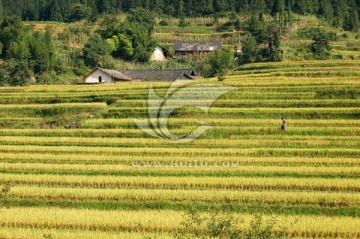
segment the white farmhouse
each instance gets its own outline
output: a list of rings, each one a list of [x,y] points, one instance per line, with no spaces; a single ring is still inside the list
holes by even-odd
[[[106,84],[118,82],[124,82],[131,81],[131,78],[116,70],[106,69],[101,68],[97,68],[90,73],[90,74],[85,77],[85,83],[92,84],[106,83]]]
[[[109,69],[97,68],[85,77],[85,83],[90,84],[108,84],[120,82],[171,82],[181,80],[193,80],[202,79],[202,77],[196,75],[193,69],[183,69],[161,70],[126,70],[120,71]]]

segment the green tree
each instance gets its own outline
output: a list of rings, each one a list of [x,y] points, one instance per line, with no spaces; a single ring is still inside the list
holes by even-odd
[[[131,40],[134,51],[134,53],[131,60],[133,60],[139,62],[148,62],[152,53],[156,47],[157,43],[148,32],[144,25],[140,25],[140,24],[135,22],[131,23],[128,22],[123,25],[122,26],[120,33],[127,37],[127,38]]]
[[[49,71],[49,68],[55,66],[56,56],[57,58],[57,52],[54,44],[52,38],[52,34],[50,30],[48,29],[47,28],[44,37],[44,41],[48,51],[47,52],[49,61],[47,71]]]
[[[106,15],[102,20],[100,24],[100,27],[97,32],[105,39],[108,39],[115,35],[116,35],[120,34],[121,30],[122,30],[123,26],[122,22],[115,16],[110,15]]]
[[[22,35],[12,42],[11,43],[9,48],[7,52],[7,58],[10,58],[18,60],[24,60],[28,61],[30,59],[31,55],[30,48],[30,44],[33,40],[31,34],[29,33],[23,32]]]
[[[233,68],[233,53],[227,48],[222,48],[218,50],[217,50],[209,55],[209,64],[211,67],[210,75],[208,76],[214,77],[212,76],[217,76],[221,77],[227,75],[229,70]]]
[[[284,0],[275,0],[275,2],[271,12],[272,16],[276,16],[278,14],[283,14],[283,13],[285,10],[285,4]]]
[[[319,5],[318,0],[297,0],[295,1],[294,2],[294,6],[293,8],[295,12],[302,14],[306,14],[308,13],[313,14],[317,12],[319,7]],[[342,1],[344,0],[339,0]]]
[[[94,0],[88,0],[87,2],[87,6],[91,8],[91,18],[95,18],[97,17],[99,13],[96,5],[96,1]]]
[[[153,32],[155,25],[155,16],[148,10],[141,8],[137,8],[135,9],[131,9],[128,16],[127,15],[126,21],[130,23],[134,23],[138,24],[142,26],[146,29],[149,34]]]
[[[30,53],[31,57],[30,56],[30,61],[33,66],[34,73],[40,74],[48,71],[50,67],[49,50],[44,39],[43,35],[38,32],[36,32],[33,38],[29,40],[28,44],[29,44]]]
[[[30,64],[34,73],[41,75],[42,74],[48,74],[50,70],[54,67],[56,54],[56,50],[52,41],[51,37],[51,33],[48,29],[44,34],[37,32],[32,33],[32,37],[28,40],[31,58],[30,56]]]
[[[8,84],[12,86],[23,86],[29,84],[30,84],[31,78],[33,74],[29,66],[29,62],[25,59],[17,60],[11,59],[7,61],[6,61],[4,65],[4,67],[6,70],[8,74],[7,81]]]
[[[277,29],[277,27],[273,24],[267,24],[265,32],[265,34],[263,35],[267,36],[267,49],[262,51],[266,54],[261,56],[265,58],[265,60],[275,62],[280,61],[282,60],[282,56],[280,46],[281,42],[280,41],[280,34]]]
[[[4,18],[3,17],[3,0],[0,0],[0,19]]]
[[[257,55],[257,43],[255,38],[251,33],[247,33],[247,34],[243,36],[241,40],[242,52],[239,56],[238,60],[239,62],[239,64],[251,63],[256,61]]]
[[[110,13],[114,12],[114,9],[110,1],[111,0],[100,0],[102,1],[97,1],[97,4],[98,12],[103,14],[106,13]]]
[[[324,30],[318,29],[316,33],[311,40],[315,41],[310,45],[310,49],[313,54],[315,59],[323,60],[328,59],[330,58],[331,54],[331,49],[330,42],[336,40],[336,35],[332,33],[326,32]]]
[[[7,58],[7,54],[10,47],[13,42],[17,41],[20,36],[21,36],[25,29],[23,24],[18,18],[14,17],[5,17],[0,23],[0,42],[1,42],[3,46],[2,51],[2,56]]]
[[[263,35],[262,37],[263,29],[263,24],[259,19],[259,17],[255,15],[252,15],[248,23],[248,28],[247,30],[255,37],[257,42],[261,43],[263,40]]]
[[[112,53],[114,57],[118,57],[126,60],[130,60],[133,56],[134,54],[134,50],[132,45],[132,41],[126,36],[123,34],[119,34],[118,36],[114,36],[111,38],[107,40],[107,42],[112,48]]]
[[[49,18],[49,20],[54,21],[60,21],[60,22],[64,20],[62,10],[59,4],[59,1],[55,0],[53,0],[49,6],[49,10],[48,10],[50,15]]]
[[[285,11],[285,4],[284,0],[275,0],[275,2],[271,13],[272,15],[273,16],[278,18],[278,25],[280,36],[282,31],[283,25],[283,19]]]
[[[252,14],[258,15],[259,13],[267,11],[266,10],[266,4],[264,0],[258,0],[256,1],[251,1],[250,3],[250,7]]]
[[[96,34],[94,34],[88,41],[85,45],[82,51],[85,64],[91,67],[100,66],[104,63],[104,59],[108,56],[109,56],[112,51],[111,47],[107,42],[102,39],[100,35]]]
[[[147,62],[149,59],[157,44],[157,43],[149,32],[147,26],[151,25],[152,27],[154,21],[152,16],[135,16],[129,16],[126,21],[122,23],[115,17],[106,17],[101,24],[98,31],[104,39],[113,39],[108,42],[113,45],[112,49],[117,49],[114,46],[117,40],[112,38],[115,36],[119,36],[120,33],[124,36],[124,40],[123,44],[127,50],[123,51],[122,56],[126,56],[125,59],[137,61],[142,62]],[[133,54],[131,54],[130,46],[129,41],[131,41]],[[113,52],[114,56],[121,56],[117,53],[121,52]]]
[[[179,20],[178,26],[182,28],[184,28],[190,25],[190,23],[186,21],[185,17],[183,16],[181,16]]]
[[[0,86],[3,86],[7,84],[7,80],[6,73],[4,67],[1,67],[0,70]]]
[[[293,11],[292,13],[293,0],[289,0],[287,1],[287,5],[286,9],[287,13],[286,25],[288,25],[289,31],[290,33],[291,31],[293,19]]]
[[[86,5],[84,4],[74,4],[71,9],[71,12],[69,17],[69,21],[73,22],[75,21],[79,21],[85,19],[89,19],[92,13],[92,9]]]
[[[227,7],[227,2],[224,0],[215,0],[214,3],[214,7],[213,7],[216,13],[217,12],[221,12],[226,11]]]
[[[178,9],[178,16],[183,17],[184,15],[184,1],[183,0],[179,0]]]
[[[319,15],[325,18],[326,20],[330,22],[332,21],[334,17],[334,13],[333,8],[331,2],[332,1],[326,0],[319,0],[319,6],[318,15]]]
[[[332,3],[334,11],[334,18],[333,22],[334,26],[342,26],[347,12],[348,12],[348,7],[346,3],[346,1],[342,0],[332,0]]]
[[[236,19],[234,23],[234,25],[235,29],[239,31],[240,29],[241,31],[241,21],[239,17],[236,17]]]
[[[354,31],[354,32],[358,31],[360,26],[359,21],[359,15],[356,9],[352,8],[350,8],[347,13],[344,20],[343,25],[344,30],[350,31]]]

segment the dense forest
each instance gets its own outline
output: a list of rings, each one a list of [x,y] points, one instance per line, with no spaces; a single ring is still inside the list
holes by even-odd
[[[180,0],[36,0],[28,1],[20,0],[6,1],[0,0],[0,85],[22,85],[34,83],[43,84],[57,84],[68,78],[77,79],[84,76],[86,72],[97,66],[108,68],[157,68],[155,69],[193,67],[205,77],[218,76],[220,80],[229,70],[239,65],[256,62],[267,62],[282,61],[285,52],[290,49],[290,55],[297,60],[306,59],[329,60],[332,56],[330,42],[339,39],[337,32],[344,30],[353,32],[342,33],[341,37],[348,38],[352,36],[355,40],[360,39],[359,29],[360,23],[359,18],[360,0]],[[211,54],[188,56],[172,59],[163,64],[148,62],[157,44],[163,44],[163,38],[169,38],[169,41],[165,41],[168,47],[180,39],[191,41],[200,35],[206,38],[199,41],[217,40],[224,43],[225,47]],[[282,41],[291,38],[292,36],[313,41],[305,44],[297,42],[284,51]],[[311,22],[307,28],[295,28],[297,18],[311,19],[315,17],[302,15],[317,15],[320,19]],[[176,35],[168,34],[186,29],[190,34]],[[26,21],[55,21],[46,23],[35,23]],[[206,20],[200,24],[194,22],[194,20]],[[242,51],[233,51],[240,46]],[[336,57],[343,58],[340,52]],[[320,26],[323,21],[325,29]],[[358,49],[355,44],[352,49]],[[71,22],[66,24],[57,22]],[[332,28],[335,32],[328,32]],[[330,22],[335,28],[331,27]]]
[[[24,20],[37,20],[68,21],[77,20],[82,17],[88,17],[95,18],[100,14],[126,12],[134,8],[141,7],[160,14],[165,14],[173,16],[203,16],[210,15],[215,13],[219,14],[228,12],[247,13],[270,13],[277,8],[301,14],[314,14],[324,18],[336,26],[342,26],[344,21],[348,18],[358,20],[360,11],[360,0],[61,0],[18,0],[6,1],[0,0],[0,15],[11,16],[18,15]]]

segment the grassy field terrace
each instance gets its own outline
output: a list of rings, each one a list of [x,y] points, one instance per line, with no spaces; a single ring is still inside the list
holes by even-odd
[[[120,83],[113,85],[85,85],[4,87],[0,88],[0,186],[9,183],[10,189],[0,213],[0,239],[43,238],[45,234],[54,238],[117,238],[142,239],[147,236],[161,239],[172,238],[182,220],[183,213],[193,205],[203,212],[212,206],[219,206],[248,222],[254,213],[262,212],[267,217],[276,216],[279,226],[288,227],[287,234],[292,238],[355,239],[360,237],[360,60],[330,60],[251,64],[239,67],[221,83],[214,79],[201,80],[190,84],[210,83],[235,87],[234,89],[218,98],[207,113],[196,107],[183,107],[195,92],[189,91],[186,99],[175,101],[180,106],[171,115],[168,123],[170,132],[176,135],[190,134],[199,126],[199,121],[206,121],[211,128],[192,142],[179,144],[149,136],[135,124],[133,119],[148,119],[150,106],[157,102],[148,101],[149,87],[153,87],[158,96],[165,97],[170,83]],[[282,116],[287,119],[287,130],[280,130]],[[204,90],[204,100],[199,99],[199,104],[213,96]]]

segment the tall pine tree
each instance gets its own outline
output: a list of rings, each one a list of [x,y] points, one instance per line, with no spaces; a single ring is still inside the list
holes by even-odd
[[[294,3],[294,8],[293,8],[297,13],[304,14],[308,13],[312,14],[317,12],[318,8],[318,0],[296,0]],[[344,0],[339,0],[342,1]]]
[[[332,7],[331,0],[319,0],[319,6],[318,15],[319,15],[323,17],[328,21],[330,21],[332,20],[334,16],[334,12]]]
[[[0,19],[3,18],[3,2],[4,1],[0,0]]]
[[[333,24],[336,26],[342,26],[347,12],[348,12],[348,7],[346,1],[342,0],[332,0],[332,3],[334,11],[334,19]]]
[[[271,14],[275,17],[278,18],[278,26],[280,35],[281,35],[283,26],[283,19],[285,11],[285,4],[284,0],[276,0],[273,7]]]

